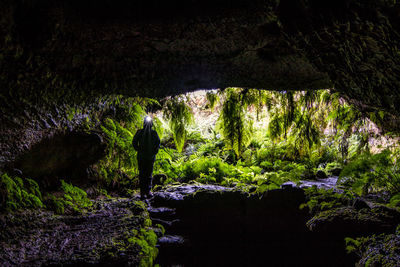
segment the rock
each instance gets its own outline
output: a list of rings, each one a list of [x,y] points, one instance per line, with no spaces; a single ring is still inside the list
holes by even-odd
[[[101,137],[97,134],[80,132],[72,132],[65,134],[60,134],[43,140],[39,143],[35,145],[16,160],[14,167],[22,171],[24,176],[40,179],[48,177],[75,177],[80,179],[87,176],[87,168],[92,164],[96,162],[106,154],[106,146]],[[47,180],[50,185],[58,183],[58,180]]]
[[[158,185],[162,185],[166,181],[167,177],[165,174],[157,174],[153,175],[153,181],[152,179],[153,186]]]
[[[316,173],[316,177],[320,179],[323,179],[328,177],[324,171],[322,170],[318,170]]]
[[[135,229],[139,231],[144,228],[144,222],[148,217],[146,209],[136,213],[132,210],[137,211],[135,201],[127,199],[95,200],[92,211],[86,214],[68,215],[55,215],[48,211],[32,210],[18,211],[14,213],[0,215],[0,266],[77,266],[86,266],[90,265],[103,266],[113,266],[117,265],[126,266],[138,266],[141,258],[141,248],[129,241],[129,234]]]
[[[284,189],[292,187],[301,188],[305,188],[315,186],[319,188],[323,188],[328,189],[335,188],[336,186],[337,181],[337,177],[330,177],[323,179],[314,181],[304,180],[299,181],[299,183],[297,184],[293,182],[286,182],[280,186],[282,187],[280,188]]]
[[[167,244],[170,245],[180,245],[185,243],[185,239],[181,236],[175,235],[166,235],[160,238],[159,237],[158,243],[161,245]]]
[[[331,175],[335,176],[339,176],[342,170],[342,168],[332,168],[334,169],[330,170]]]
[[[317,178],[315,174],[312,172],[307,171],[305,172],[301,175],[301,179],[308,180],[315,180]]]
[[[391,234],[387,235],[385,234],[377,235],[366,237],[362,239],[362,246],[357,248],[357,254],[362,256],[357,265],[358,266],[398,266],[400,262],[400,236],[397,232],[397,234]]]
[[[313,235],[305,226],[310,214],[305,210],[300,210],[299,206],[306,201],[304,191],[300,188],[288,186],[281,189],[271,190],[262,195],[250,194],[229,188],[211,185],[191,184],[187,185],[177,185],[155,192],[155,197],[150,205],[175,208],[176,217],[181,221],[176,224],[166,227],[166,234],[170,236],[177,236],[185,238],[185,246],[178,250],[168,245],[171,240],[160,240],[160,265],[173,266],[265,266],[265,257],[260,257],[265,251],[274,256],[268,258],[268,265],[274,266],[289,265],[323,266],[328,256],[331,264],[339,267],[350,264],[343,248],[343,239],[333,243],[331,239],[321,241],[317,235]],[[296,255],[296,257],[287,257],[287,255]],[[157,212],[150,211],[156,216]],[[159,222],[153,218],[154,223]],[[310,249],[314,253],[309,253]]]
[[[355,198],[352,204],[352,207],[357,210],[366,209],[370,209],[370,207],[365,200],[364,200],[360,198],[356,198],[356,200]]]
[[[347,236],[364,236],[379,233],[386,233],[394,231],[399,223],[400,217],[400,212],[394,209],[383,206],[378,206],[371,209],[367,209],[365,208],[358,210],[352,207],[343,207],[322,212],[315,216],[307,222],[307,226],[312,232],[330,234],[330,235]],[[365,204],[357,204],[357,206],[361,206]]]

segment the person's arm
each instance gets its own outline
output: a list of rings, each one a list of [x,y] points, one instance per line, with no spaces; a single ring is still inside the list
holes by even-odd
[[[133,146],[136,151],[138,151],[139,145],[139,138],[141,130],[138,130],[133,138],[132,143]]]

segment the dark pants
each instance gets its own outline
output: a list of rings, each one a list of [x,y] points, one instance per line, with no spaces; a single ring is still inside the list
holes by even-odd
[[[152,185],[152,173],[153,171],[154,159],[147,159],[138,157],[139,178],[140,188],[140,192],[141,196],[143,196],[150,193],[150,192]]]

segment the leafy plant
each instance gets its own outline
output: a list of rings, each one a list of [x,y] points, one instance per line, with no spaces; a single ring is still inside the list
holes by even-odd
[[[351,186],[354,191],[355,192],[360,195],[364,195],[372,191],[385,190],[395,193],[400,192],[400,176],[398,170],[397,165],[392,163],[390,157],[391,153],[389,150],[385,150],[377,154],[371,154],[367,152],[360,155],[346,165],[340,174],[339,181],[337,182]]]
[[[219,100],[219,96],[218,93],[212,92],[207,92],[206,94],[206,98],[207,98],[209,105],[209,109],[210,107],[211,111],[214,111],[214,107],[215,107]]]
[[[176,148],[178,152],[182,152],[186,138],[187,134],[187,126],[193,122],[193,115],[190,107],[186,104],[184,100],[178,97],[175,97],[168,100],[165,104],[163,110],[163,117],[169,121],[169,126],[171,131],[172,131],[175,144]]]
[[[251,120],[247,117],[245,112],[248,105],[245,95],[241,89],[233,88],[226,88],[225,91],[226,98],[223,104],[219,119],[218,126],[229,148],[235,152],[236,156],[240,157],[243,151],[251,140],[252,126]]]
[[[338,207],[345,206],[355,197],[351,192],[347,191],[340,193],[336,192],[332,189],[327,190],[325,189],[319,189],[315,186],[305,189],[306,198],[308,202],[303,204],[299,207],[302,209],[307,207],[309,209],[310,213],[315,214],[319,212],[331,209]]]

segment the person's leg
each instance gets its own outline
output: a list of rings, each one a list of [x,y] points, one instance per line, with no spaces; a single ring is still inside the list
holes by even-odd
[[[151,192],[152,184],[152,176],[154,161],[154,160],[149,159],[151,160],[146,160],[145,169],[144,173],[146,177],[146,181],[144,186],[145,190],[145,194],[151,197],[153,195],[149,192]]]
[[[137,160],[138,160],[139,178],[139,183],[140,193],[141,199],[144,199],[147,191],[146,175],[145,173],[146,167],[144,163],[143,159],[138,158]]]

